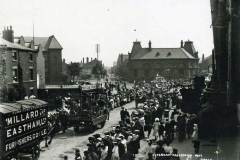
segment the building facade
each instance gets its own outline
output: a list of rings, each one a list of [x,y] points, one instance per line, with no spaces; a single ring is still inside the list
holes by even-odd
[[[127,54],[121,54],[123,53],[119,54],[115,68],[115,72],[114,70],[116,76],[120,79],[123,80],[128,80],[129,71],[128,68],[129,55]]]
[[[23,45],[13,43],[14,37],[12,27],[3,30],[3,36],[0,40],[1,52],[0,51],[1,63],[1,74],[0,74],[2,82],[1,83],[1,91],[6,97],[7,92],[7,98],[2,98],[6,101],[12,101],[16,100],[23,99],[23,97],[32,95],[32,94],[36,95],[37,91],[37,68],[36,63],[37,51],[34,47],[33,43],[30,43],[28,47],[22,46]]]
[[[206,75],[212,74],[213,72],[212,66],[213,64],[212,63],[213,59],[211,54],[210,56],[209,56],[205,58],[204,57],[203,55],[202,60],[200,64],[199,63],[200,67],[201,74]]]
[[[128,68],[129,71],[128,76],[130,81],[143,81],[141,80],[149,81],[155,78],[157,74],[164,77],[168,79],[191,79],[193,76],[198,74],[198,53],[195,49],[192,41],[186,41],[185,44],[182,40],[180,48],[153,48],[150,40],[147,48],[142,48],[140,41],[135,41],[137,42],[133,42],[133,46],[131,52],[129,53]]]
[[[38,52],[37,61],[38,68],[37,66],[38,87],[40,88],[44,88],[46,84],[47,85],[55,85],[62,84],[62,75],[63,77],[62,70],[62,47],[53,34],[52,36],[48,37],[25,37],[21,36],[15,38],[15,43],[17,43],[23,45],[33,42],[35,46],[39,48]]]

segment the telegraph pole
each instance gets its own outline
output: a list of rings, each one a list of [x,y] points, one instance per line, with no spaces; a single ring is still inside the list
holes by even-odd
[[[97,60],[99,60],[100,47],[100,44],[96,44],[96,50],[97,56]]]
[[[231,61],[232,57],[232,39],[231,41],[232,37],[232,0],[228,0],[228,12],[229,16],[228,29],[228,45],[227,43],[228,47],[228,69],[227,86],[227,106],[229,107],[231,104],[231,86],[232,86],[231,82],[231,78],[232,74],[231,76],[232,69],[231,65],[232,65]]]
[[[98,66],[99,58],[100,48],[100,44],[96,44],[96,48],[97,58],[96,66],[97,72],[97,89],[99,86],[99,77],[100,75]]]

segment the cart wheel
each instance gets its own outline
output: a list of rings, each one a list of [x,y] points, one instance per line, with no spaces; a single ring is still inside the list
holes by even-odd
[[[33,148],[32,152],[33,151],[32,155],[32,159],[34,160],[38,160],[40,156],[40,148],[38,144],[37,146],[33,147]]]

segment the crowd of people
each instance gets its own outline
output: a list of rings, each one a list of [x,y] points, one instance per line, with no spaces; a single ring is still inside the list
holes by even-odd
[[[72,127],[72,125],[68,118],[72,116],[73,115],[78,114],[78,112],[84,109],[92,109],[91,114],[100,114],[102,113],[98,113],[99,109],[99,107],[103,107],[104,113],[107,113],[109,119],[109,113],[112,109],[123,106],[124,105],[134,100],[133,93],[133,89],[127,87],[125,82],[117,82],[113,84],[112,82],[106,82],[103,87],[101,87],[103,93],[99,94],[95,92],[96,96],[91,96],[87,91],[83,91],[81,95],[76,95],[74,96],[70,93],[68,93],[64,96],[57,96],[55,100],[55,108],[56,108],[54,112],[49,112],[48,129],[49,127],[48,138],[49,139],[46,145],[46,146],[50,145],[54,136],[58,133],[62,131],[64,134],[67,129],[67,128]]]
[[[131,114],[127,109],[122,106],[120,113],[121,120],[119,121],[119,125],[115,126],[109,131],[102,134],[96,134],[88,138],[87,149],[83,151],[83,155],[81,157],[81,153],[77,148],[75,155],[75,160],[134,160],[137,156],[142,154],[145,160],[180,160],[178,149],[172,145],[174,140],[181,142],[187,139],[192,139],[194,151],[195,155],[199,153],[200,142],[198,138],[198,123],[196,115],[181,112],[182,105],[180,89],[186,87],[191,87],[188,82],[185,86],[178,82],[168,81],[156,79],[157,80],[150,83],[144,82],[136,84],[135,83],[132,91],[136,106],[136,109]],[[139,154],[140,148],[145,148],[140,152]],[[122,91],[120,88],[118,91]]]

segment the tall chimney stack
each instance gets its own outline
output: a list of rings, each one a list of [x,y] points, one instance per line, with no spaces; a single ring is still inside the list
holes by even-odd
[[[2,38],[8,41],[13,43],[14,41],[14,33],[12,29],[12,26],[9,27],[8,26],[6,30],[4,26],[4,29],[2,33]]]

